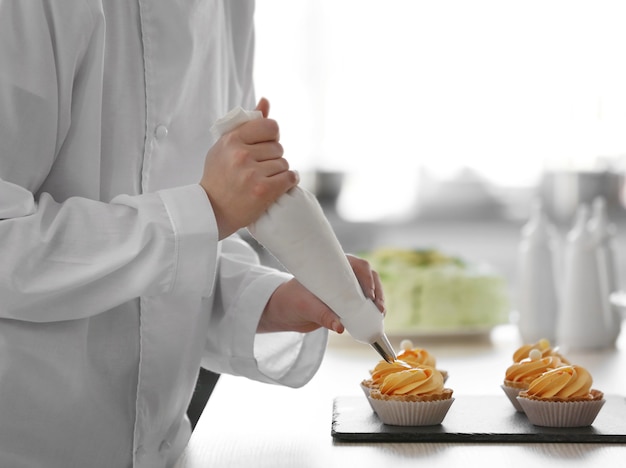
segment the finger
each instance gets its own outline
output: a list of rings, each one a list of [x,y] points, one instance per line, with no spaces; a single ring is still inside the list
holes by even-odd
[[[238,133],[237,134],[243,143],[251,145],[260,143],[273,141],[278,142],[280,138],[280,132],[278,124],[275,120],[267,118],[263,119],[257,119],[249,121],[243,124],[237,129]]]
[[[305,322],[309,322],[312,327],[306,327],[311,331],[316,329],[320,326],[333,331],[339,334],[343,333],[345,329],[338,315],[330,309],[327,305],[305,288],[294,278],[292,282],[300,287],[304,294],[301,300],[298,301],[302,308],[300,312]]]
[[[384,295],[382,283],[379,274],[374,270],[372,270],[372,275],[374,283],[374,291],[375,297],[374,301],[378,308],[385,316],[386,310],[384,302]]]
[[[260,174],[265,177],[272,177],[276,175],[280,174],[289,170],[289,164],[286,159],[282,158],[276,158],[274,159],[270,159],[260,162],[258,166]]]
[[[281,144],[275,141],[269,141],[271,142],[256,143],[258,144],[248,146],[248,150],[252,159],[259,162],[275,159],[279,159],[283,157],[284,153],[284,150]]]
[[[256,198],[264,203],[264,208],[267,209],[281,196],[299,183],[299,176],[297,172],[293,171],[285,171],[270,177],[265,177],[254,186],[253,191]]]
[[[320,315],[318,323],[322,326],[339,334],[343,333],[345,330],[345,328],[341,322],[339,317],[328,307],[324,306]]]
[[[262,97],[259,101],[255,109],[261,111],[264,118],[267,118],[269,114],[270,106],[269,102],[266,98]]]
[[[333,322],[332,322],[330,330],[332,330],[338,334],[342,334],[345,330],[345,328],[341,322],[339,321],[341,320],[337,320]]]
[[[297,185],[300,181],[299,174],[297,171],[288,170],[272,176],[269,179],[272,184],[275,188],[275,199],[276,199],[289,190]]]
[[[372,271],[368,262],[360,258],[348,254],[346,256],[362,289],[364,294],[369,298],[373,300],[375,299],[376,295],[374,279],[372,275]]]
[[[379,310],[384,314],[386,313],[382,283],[379,275],[376,271],[372,269],[368,261],[348,254],[347,257],[349,262],[362,289],[364,294],[374,302]]]

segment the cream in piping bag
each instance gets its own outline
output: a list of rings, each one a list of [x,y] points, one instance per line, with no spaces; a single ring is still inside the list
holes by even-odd
[[[365,296],[339,242],[315,196],[303,188],[296,186],[282,196],[254,223],[248,226],[248,231],[261,244],[305,287],[327,305],[339,316],[344,327],[356,341],[369,344],[388,362],[394,362],[396,355],[384,331],[383,316],[372,300]],[[260,112],[236,108],[217,122],[211,130],[216,138],[245,122],[262,116]]]

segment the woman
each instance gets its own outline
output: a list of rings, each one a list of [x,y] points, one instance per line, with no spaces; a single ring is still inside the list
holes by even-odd
[[[344,331],[335,314],[288,275],[260,265],[252,249],[235,234],[298,182],[283,156],[277,123],[268,118],[247,123],[213,142],[208,131],[213,122],[237,104],[251,109],[255,103],[252,79],[253,1],[45,0],[0,0],[0,331],[0,467],[172,467],[186,445],[191,431],[185,413],[200,366],[266,382],[299,387],[309,380],[320,364],[329,329]],[[366,262],[349,257],[364,290],[380,298],[380,284]],[[257,106],[267,118],[269,104],[262,99]]]

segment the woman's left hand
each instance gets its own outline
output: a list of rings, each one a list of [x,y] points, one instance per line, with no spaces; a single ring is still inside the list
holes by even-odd
[[[310,332],[323,326],[340,334],[345,330],[338,316],[325,304],[294,278],[293,278],[278,287],[272,295],[265,308],[257,329],[259,333],[283,331]],[[383,291],[378,273],[372,269],[368,261],[352,255],[346,256],[365,295],[374,301],[381,313],[385,314]]]

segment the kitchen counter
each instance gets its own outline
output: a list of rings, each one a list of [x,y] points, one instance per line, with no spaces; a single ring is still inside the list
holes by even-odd
[[[626,456],[626,445],[611,443],[537,443],[455,442],[367,443],[337,441],[331,435],[333,401],[337,396],[361,396],[359,383],[379,359],[369,347],[355,342],[346,334],[339,336],[331,333],[327,353],[319,371],[310,383],[300,389],[283,388],[225,375],[221,377],[196,428],[189,445],[177,468],[250,466],[279,468],[292,467],[328,468],[348,466],[410,468],[419,463],[431,466],[467,466],[468,460],[479,461],[486,466],[528,467],[543,466],[575,468],[593,466],[621,466]],[[328,216],[344,249],[353,253],[380,246],[433,247],[490,263],[510,281],[513,304],[515,300],[516,254],[522,223],[492,219],[474,220],[415,220],[411,222],[389,224],[348,223],[329,211]],[[439,367],[449,372],[448,386],[454,389],[456,399],[468,395],[486,395],[507,399],[499,387],[505,370],[510,365],[512,352],[521,344],[515,325],[505,324],[484,335],[413,339],[416,345],[426,348],[437,357]],[[626,332],[622,332],[616,347],[600,351],[582,351],[567,353],[571,361],[587,367],[594,377],[595,387],[621,398],[626,395]],[[626,278],[625,262],[620,260],[626,252],[626,223],[619,221],[616,242],[620,277]],[[264,263],[281,267],[259,246],[259,252]],[[392,342],[397,349],[400,337],[393,337]]]
[[[300,389],[292,389],[263,384],[232,376],[221,377],[192,437],[189,445],[177,468],[252,466],[277,468],[288,467],[330,468],[347,466],[408,468],[421,464],[446,467],[467,466],[468,461],[479,461],[485,466],[501,466],[525,468],[532,466],[579,468],[591,466],[621,466],[626,456],[626,445],[619,443],[517,443],[476,442],[469,438],[466,442],[412,442],[408,443],[380,442],[340,442],[331,437],[333,401],[338,396],[363,396],[358,384],[378,360],[373,350],[343,336],[331,340],[326,356],[318,373],[309,384]],[[468,396],[487,395],[507,403],[506,397],[499,387],[505,370],[510,365],[513,352],[521,342],[513,325],[504,325],[494,329],[491,334],[480,339],[438,339],[416,343],[430,351],[437,359],[437,366],[450,372],[447,383],[458,401]],[[567,356],[574,362],[587,367],[594,377],[594,387],[621,398],[626,394],[626,379],[622,370],[626,367],[626,337],[622,334],[616,348],[592,352],[568,352]],[[502,418],[510,417],[514,409],[505,404]],[[454,402],[449,412],[456,410]],[[622,432],[626,434],[626,420]],[[485,412],[493,410],[486,406]]]

